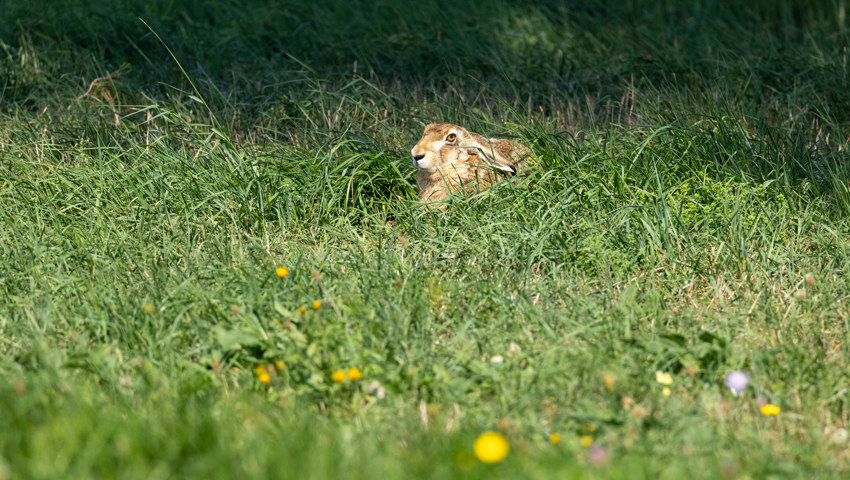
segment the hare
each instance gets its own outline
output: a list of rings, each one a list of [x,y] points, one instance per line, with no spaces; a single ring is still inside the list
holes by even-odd
[[[450,194],[474,190],[479,187],[492,185],[498,178],[497,170],[503,171],[510,175],[514,175],[520,171],[529,158],[531,153],[527,147],[513,140],[491,138],[487,139],[456,125],[447,123],[427,125],[421,138],[411,151],[414,165],[418,168],[417,183],[421,201],[438,201],[446,199]]]

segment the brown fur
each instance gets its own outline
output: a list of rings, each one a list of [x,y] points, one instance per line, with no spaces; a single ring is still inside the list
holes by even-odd
[[[529,148],[513,140],[491,138],[487,139],[456,125],[445,123],[427,125],[421,138],[410,152],[418,169],[417,178],[420,200],[425,201],[438,201],[446,199],[451,193],[473,192],[491,185],[500,178],[498,170],[510,175],[520,172],[530,158]],[[451,134],[456,136],[453,140],[449,140]]]

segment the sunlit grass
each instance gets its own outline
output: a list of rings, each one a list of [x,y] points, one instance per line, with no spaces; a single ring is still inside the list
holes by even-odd
[[[11,2],[0,19],[0,409],[0,478],[140,478],[313,478],[748,478],[843,478],[847,469],[847,306],[848,123],[842,2],[806,6],[704,2],[689,6],[485,2],[464,6],[435,3],[415,22],[398,2],[293,5],[251,0],[244,2],[93,2],[33,11],[27,3]],[[451,201],[443,213],[420,208],[408,152],[425,122],[454,121],[476,132],[520,139],[531,147],[540,167],[524,179]]]

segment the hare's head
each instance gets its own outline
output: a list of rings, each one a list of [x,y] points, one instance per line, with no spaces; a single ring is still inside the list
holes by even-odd
[[[429,172],[434,172],[444,165],[457,162],[459,157],[469,154],[465,148],[458,148],[458,146],[466,146],[469,141],[469,132],[463,128],[452,124],[444,123],[442,124],[430,124],[426,126],[423,135],[411,151],[414,165],[421,170]]]

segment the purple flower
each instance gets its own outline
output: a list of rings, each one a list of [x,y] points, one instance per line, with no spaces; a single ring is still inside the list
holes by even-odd
[[[729,373],[725,378],[725,384],[735,396],[740,395],[747,386],[749,382],[749,379],[747,374],[741,371],[736,370]]]

